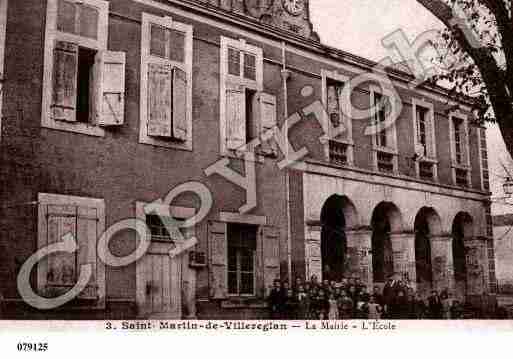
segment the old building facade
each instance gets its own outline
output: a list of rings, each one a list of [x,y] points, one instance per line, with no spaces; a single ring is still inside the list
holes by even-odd
[[[495,291],[494,257],[489,208],[485,132],[473,116],[471,99],[451,99],[442,88],[427,86],[411,88],[412,75],[393,68],[379,74],[389,79],[401,98],[402,111],[395,122],[366,135],[368,126],[385,122],[387,105],[365,120],[353,115],[343,94],[351,79],[374,68],[371,61],[322,45],[311,24],[308,1],[273,0],[44,0],[2,1],[2,15],[6,19],[3,64],[1,142],[0,276],[4,316],[19,318],[262,318],[267,315],[265,297],[274,278],[357,276],[369,286],[380,285],[395,272],[422,293],[447,288],[459,298],[477,301]],[[62,306],[47,310],[36,309],[23,302],[17,281],[25,262],[37,251],[59,243],[71,233],[79,249],[52,253],[35,263],[30,280],[31,288],[42,297],[53,298],[72,290],[87,267],[92,271],[78,297]],[[355,109],[390,103],[388,91],[369,80],[350,90]],[[145,250],[135,262],[128,257],[144,246]],[[287,127],[290,146],[279,140]],[[170,230],[169,222],[185,227],[177,233]],[[194,238],[194,247],[177,250]],[[100,245],[107,232],[109,239],[107,248]],[[324,113],[315,112],[315,104],[322,104]],[[189,225],[200,213],[202,221]]]

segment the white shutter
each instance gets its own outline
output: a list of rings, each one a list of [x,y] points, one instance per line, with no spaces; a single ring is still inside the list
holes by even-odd
[[[77,254],[77,260],[78,270],[80,271],[82,265],[89,264],[92,266],[92,275],[87,286],[78,297],[90,298],[88,299],[96,298],[98,294],[97,279],[97,245],[99,214],[97,208],[85,207],[78,207],[77,212],[77,236],[76,240],[79,247]]]
[[[264,93],[260,93],[258,97],[258,111],[257,109],[258,116],[257,118],[260,124],[259,129],[259,135],[262,136],[272,130],[277,126],[277,117],[276,96],[270,94]],[[273,155],[277,155],[277,146],[275,141],[274,136],[266,140],[261,137],[261,150],[264,154]]]
[[[226,144],[228,149],[235,150],[245,145],[246,143],[246,116],[245,93],[244,87],[236,85],[235,86],[227,85],[226,92]]]
[[[172,81],[173,71],[170,66],[154,64],[148,64],[148,112],[149,116],[148,121],[148,135],[159,137],[172,137]]]
[[[179,68],[175,67],[173,70],[173,86],[172,101],[173,99],[172,108],[172,130],[173,138],[182,141],[187,141],[187,77],[187,73]]]
[[[125,103],[125,76],[126,54],[123,52],[101,51],[96,55],[96,79],[97,83],[96,111],[96,116],[97,124],[101,126],[111,126],[122,125],[124,121]]]
[[[72,43],[61,41],[57,41],[54,48],[53,77],[52,114],[52,118],[55,120],[71,122],[76,122],[77,83],[78,69],[78,45]]]
[[[48,263],[46,279],[47,289],[52,288],[56,289],[51,293],[60,295],[64,288],[72,287],[75,283],[77,276],[77,272],[76,253],[67,253],[63,252],[53,254],[47,258]],[[62,242],[65,235],[72,235],[75,240],[77,236],[77,207],[73,205],[47,205],[47,226],[48,230],[47,245],[55,243]]]
[[[226,223],[214,221],[210,221],[208,225],[210,257],[209,263],[210,291],[210,296],[216,298],[222,298],[226,296],[227,292],[227,265],[228,247],[226,229]]]

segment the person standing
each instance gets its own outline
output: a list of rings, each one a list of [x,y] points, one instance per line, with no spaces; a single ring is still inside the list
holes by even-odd
[[[283,308],[284,300],[282,293],[283,293],[281,286],[280,280],[276,279],[273,283],[273,288],[272,288],[268,297],[269,309],[270,309],[271,319],[282,319],[283,314],[282,312]]]
[[[443,308],[442,303],[437,291],[432,291],[431,295],[428,299],[428,307],[430,315],[430,319],[442,319],[443,315]]]

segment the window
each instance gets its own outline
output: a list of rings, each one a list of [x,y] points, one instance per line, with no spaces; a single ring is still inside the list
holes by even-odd
[[[412,103],[413,123],[415,131],[414,140],[414,157],[416,160],[415,164],[417,176],[424,180],[437,180],[437,168],[435,130],[434,121],[434,105],[419,99],[413,99]]]
[[[236,155],[237,151],[254,150],[260,155],[277,156],[277,148],[274,139],[261,138],[263,134],[274,129],[277,125],[276,96],[263,92],[263,54],[262,49],[248,44],[243,40],[237,40],[221,37],[221,91],[220,108],[221,154],[226,155]],[[246,146],[256,139],[260,139],[261,144],[257,146]]]
[[[168,17],[160,17],[144,13],[142,17],[141,66],[141,104],[140,108],[141,116],[139,139],[141,143],[187,150],[192,150],[192,63],[193,41],[193,26],[177,22]]]
[[[370,86],[370,99],[372,106],[377,110],[371,120],[376,132],[372,136],[373,153],[375,170],[387,173],[397,173],[398,169],[396,129],[396,124],[387,122],[389,113],[392,109],[390,96],[383,94],[379,88],[375,86]]]
[[[326,149],[327,159],[332,163],[342,165],[353,165],[353,150],[354,144],[352,136],[352,120],[350,116],[350,106],[347,106],[346,102],[343,98],[343,91],[345,86],[349,86],[349,78],[336,72],[322,70],[323,91],[322,96],[325,106],[327,114],[327,118],[323,126],[323,132],[329,135],[329,140],[326,144]]]
[[[38,200],[39,204],[38,213],[38,248],[42,248],[54,243],[62,241],[71,234],[78,245],[78,250],[71,253],[64,252],[56,253],[42,259],[38,265],[38,289],[44,297],[54,297],[62,295],[71,289],[76,283],[82,266],[87,264],[92,266],[93,272],[89,282],[78,298],[93,301],[99,305],[105,300],[105,269],[103,264],[97,256],[96,246],[98,237],[104,232],[105,224],[105,208],[103,199],[99,199],[40,193]]]
[[[378,93],[375,93],[374,98],[374,105],[378,108],[377,112],[375,116],[375,123],[383,127],[385,124],[387,112],[387,106],[389,106],[389,98]],[[379,147],[385,148],[389,147],[388,138],[386,129],[383,129],[376,134],[376,145]]]
[[[453,183],[459,186],[469,187],[471,183],[470,158],[468,120],[466,115],[460,112],[454,112],[449,115],[449,120],[451,144],[452,171]]]
[[[104,127],[122,125],[124,120],[125,86],[125,53],[108,51],[107,46],[108,16],[108,2],[101,0],[48,0],[45,45],[45,60],[42,125],[46,127],[99,136],[104,136]]]
[[[486,136],[486,129],[487,128],[483,127],[478,129],[479,140],[480,146],[481,170],[482,184],[482,190],[486,191],[490,191],[489,167],[488,166],[488,156]]]
[[[228,240],[228,295],[251,296],[255,294],[255,272],[256,250],[257,226],[237,224],[228,224],[227,230]]]

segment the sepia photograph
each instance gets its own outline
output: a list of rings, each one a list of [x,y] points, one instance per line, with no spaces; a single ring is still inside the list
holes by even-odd
[[[233,331],[284,333],[323,329],[351,333],[371,331],[389,332],[429,325],[433,328],[474,325],[513,332],[513,130],[513,22],[510,0],[0,0],[0,328],[0,337],[9,330],[63,328],[79,332],[93,326],[100,333],[120,332]],[[25,341],[20,335],[12,348],[15,352],[51,352],[52,344],[44,341]]]

